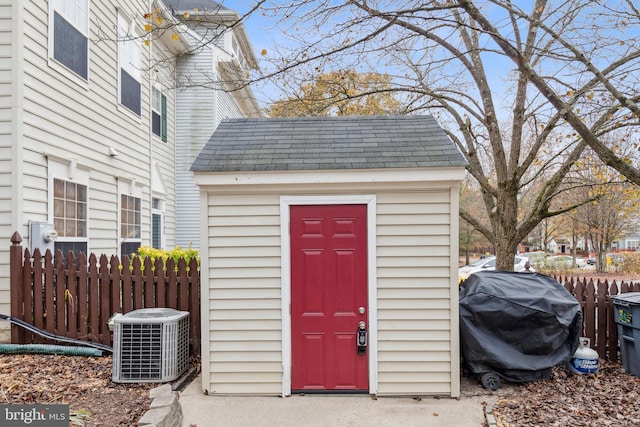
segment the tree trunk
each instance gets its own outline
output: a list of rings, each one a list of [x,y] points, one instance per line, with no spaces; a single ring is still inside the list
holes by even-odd
[[[497,242],[496,249],[496,270],[510,271],[514,271],[514,263],[515,249],[517,244],[513,244],[509,242],[505,240]]]

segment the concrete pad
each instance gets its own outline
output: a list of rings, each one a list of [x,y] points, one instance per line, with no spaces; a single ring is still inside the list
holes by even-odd
[[[295,395],[287,397],[223,396],[205,396],[202,391],[199,376],[181,393],[180,398],[183,414],[183,427],[205,427],[214,426],[237,427],[267,427],[276,426],[281,427],[378,426],[427,427],[431,426],[452,427],[481,427],[485,421],[484,405],[491,403],[495,400],[483,393],[458,399],[426,397],[419,398],[403,397],[381,397],[375,399],[367,395]]]

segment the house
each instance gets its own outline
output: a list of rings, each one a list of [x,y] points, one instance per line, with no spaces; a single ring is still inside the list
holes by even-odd
[[[617,250],[636,251],[640,249],[640,232],[636,231],[631,231],[626,233],[619,239],[613,242],[611,249],[613,250]]]
[[[220,122],[225,118],[261,117],[263,113],[250,87],[244,85],[248,71],[257,69],[258,65],[252,47],[238,13],[212,0],[164,0],[174,12],[174,16],[191,30],[187,33],[195,48],[194,54],[181,57],[177,65],[177,83],[180,88],[177,92],[176,131],[176,144],[180,148],[176,153],[177,216],[181,219],[176,225],[176,242],[178,246],[200,248],[199,189],[189,168]]]
[[[260,394],[285,396],[298,392],[360,392],[378,395],[459,395],[459,354],[457,264],[458,254],[458,191],[467,162],[431,116],[392,116],[388,117],[327,117],[272,119],[237,119],[222,121],[192,166],[200,192],[201,237],[202,387],[206,394]]]
[[[25,240],[25,246],[86,253],[128,255],[142,245],[168,249],[176,246],[178,190],[176,153],[184,152],[179,144],[189,145],[188,137],[178,138],[178,114],[183,111],[177,104],[176,76],[179,58],[189,62],[195,52],[195,31],[175,18],[172,10],[159,0],[145,1],[135,0],[91,2],[87,0],[14,1],[0,0],[0,87],[1,164],[0,169],[0,231],[7,239],[0,249],[0,313],[10,314],[9,277],[9,238],[18,230]],[[0,325],[0,342],[9,340],[7,323]],[[216,111],[210,102],[205,107],[212,117]],[[232,49],[226,39],[218,50]],[[234,104],[224,95],[225,103]]]

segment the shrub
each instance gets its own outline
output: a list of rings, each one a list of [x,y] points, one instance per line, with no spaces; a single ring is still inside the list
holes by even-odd
[[[132,257],[135,256],[139,257],[143,268],[144,266],[144,260],[149,256],[153,265],[157,259],[162,259],[165,265],[169,258],[173,259],[177,267],[179,259],[184,258],[188,268],[191,259],[195,258],[198,263],[198,269],[200,264],[200,260],[198,250],[191,248],[185,249],[181,247],[176,247],[170,251],[158,249],[146,246],[140,246],[136,254],[132,254]]]
[[[621,263],[618,267],[618,271],[625,274],[636,274],[640,273],[640,253],[636,252],[626,252]]]

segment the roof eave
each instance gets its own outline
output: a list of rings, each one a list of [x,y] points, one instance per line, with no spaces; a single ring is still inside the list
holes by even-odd
[[[299,184],[303,185],[322,184],[333,184],[400,183],[439,182],[457,183],[463,180],[465,173],[465,166],[450,166],[446,167],[439,167],[400,169],[379,169],[309,170],[293,171],[289,170],[279,171],[265,171],[257,172],[237,171],[223,172],[193,171],[196,183],[201,186],[234,186]]]
[[[265,115],[258,102],[253,91],[249,85],[243,72],[242,68],[236,58],[234,58],[228,62],[219,62],[219,70],[222,76],[226,81],[225,85],[227,89],[238,93],[236,100],[242,104],[246,113],[252,117],[264,117]]]
[[[177,19],[173,15],[171,11],[166,7],[162,1],[154,0],[153,3],[154,10],[158,11],[162,17],[170,23],[169,26],[175,29],[175,31],[162,31],[157,39],[161,41],[172,54],[179,54],[191,51],[194,47],[193,43],[187,35],[188,29]],[[177,39],[173,38],[174,33],[177,37]]]
[[[236,12],[227,8],[214,11],[204,11],[176,10],[175,12],[177,19],[183,19],[184,13],[189,13],[188,21],[193,22],[204,21],[212,23],[222,24],[232,29],[241,47],[247,63],[251,69],[259,69],[258,62],[252,45],[246,33],[245,27],[241,19],[242,17]]]

